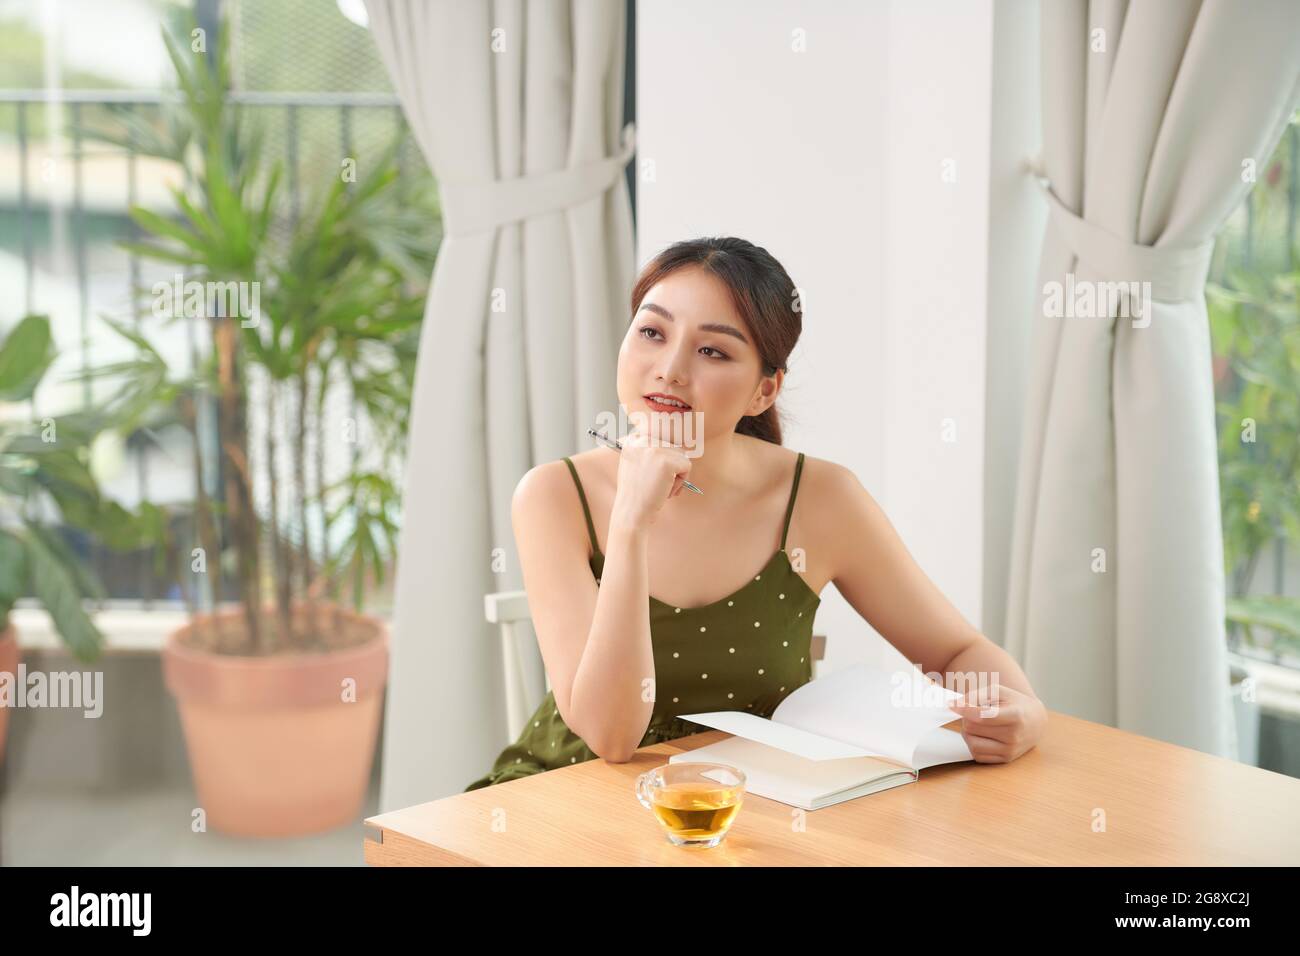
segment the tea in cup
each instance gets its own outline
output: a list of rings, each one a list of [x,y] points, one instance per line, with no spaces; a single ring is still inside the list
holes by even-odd
[[[640,775],[636,782],[636,795],[641,804],[652,811],[671,842],[677,846],[712,847],[720,843],[740,810],[745,790],[745,776],[739,769],[724,764],[700,762],[682,762],[663,765]]]

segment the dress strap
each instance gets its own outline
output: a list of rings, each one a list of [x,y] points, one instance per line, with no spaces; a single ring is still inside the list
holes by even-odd
[[[600,553],[592,519],[584,489],[574,465],[568,456],[563,459],[567,465],[575,483],[581,502],[592,548],[593,556]]]
[[[787,533],[792,515],[804,459],[804,453],[799,452],[797,458],[793,482],[786,511],[781,543],[781,551],[785,550]]]

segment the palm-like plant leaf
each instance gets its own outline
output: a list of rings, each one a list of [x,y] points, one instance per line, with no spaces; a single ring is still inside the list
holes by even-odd
[[[30,315],[23,318],[8,334],[0,347],[0,401],[18,402],[30,399],[36,388],[56,356],[52,341],[48,317],[41,315]]]
[[[28,524],[23,542],[31,587],[49,614],[57,631],[76,657],[84,662],[94,661],[101,652],[104,638],[82,606],[82,595],[66,563],[48,548],[40,529]]]

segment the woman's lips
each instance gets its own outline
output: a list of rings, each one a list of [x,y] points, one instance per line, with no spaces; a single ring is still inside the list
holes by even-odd
[[[644,399],[651,409],[655,411],[670,413],[673,412],[683,412],[692,410],[688,407],[666,404],[657,400],[653,397],[645,396]]]

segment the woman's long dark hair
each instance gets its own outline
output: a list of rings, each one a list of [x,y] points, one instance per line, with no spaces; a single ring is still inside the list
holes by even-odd
[[[634,286],[631,299],[632,315],[636,314],[647,291],[667,275],[684,266],[697,265],[721,279],[729,289],[735,307],[749,328],[760,357],[765,375],[775,375],[777,369],[788,372],[788,358],[801,334],[802,308],[793,282],[782,265],[766,250],[737,237],[705,237],[677,242],[661,252],[643,269]],[[782,444],[781,425],[777,408],[774,404],[758,416],[742,416],[734,431],[777,444]]]

